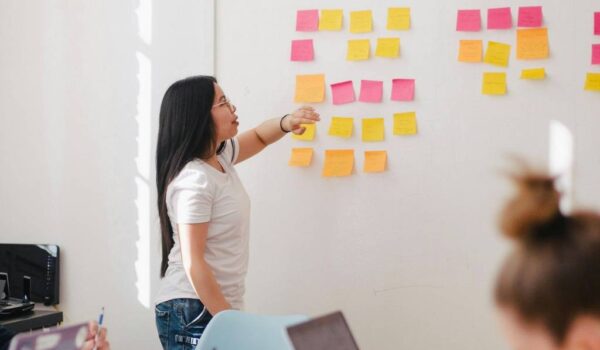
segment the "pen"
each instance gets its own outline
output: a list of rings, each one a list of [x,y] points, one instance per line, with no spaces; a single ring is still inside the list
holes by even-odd
[[[98,329],[94,339],[94,346],[93,350],[97,350],[98,347],[97,344],[100,332],[102,327],[104,315],[104,307],[102,307],[101,310],[101,312],[98,319]]]

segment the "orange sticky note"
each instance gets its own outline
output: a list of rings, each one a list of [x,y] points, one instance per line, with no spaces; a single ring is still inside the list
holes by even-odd
[[[525,60],[530,59],[543,59],[548,58],[549,54],[548,41],[548,35],[547,28],[537,28],[533,29],[517,29],[517,59],[521,59]]]
[[[482,40],[460,40],[459,55],[458,60],[461,62],[466,62],[470,63],[481,62],[482,60],[483,45]]]
[[[348,40],[347,55],[347,60],[352,61],[364,60],[368,60],[370,56],[370,43],[369,39],[357,39],[353,40]]]
[[[510,53],[510,45],[497,42],[489,41],[488,44],[484,59],[484,62],[489,64],[507,67],[509,59]]]
[[[369,173],[384,172],[386,168],[387,156],[387,151],[365,151],[364,154],[365,158],[363,170],[365,173]]]
[[[325,92],[325,78],[324,74],[314,74],[312,75],[297,75],[296,79],[295,102],[321,102],[324,100]]]
[[[410,8],[388,8],[388,12],[387,23],[386,29],[391,30],[406,30],[410,29],[411,19]]]
[[[343,150],[326,150],[325,153],[324,166],[322,174],[323,177],[333,177],[350,176],[352,173],[354,162],[354,150],[350,149]]]
[[[362,118],[362,141],[383,141],[384,139],[385,131],[384,122],[384,118]]]
[[[407,112],[403,113],[394,113],[394,119],[393,134],[402,136],[403,135],[413,135],[417,134],[417,130],[416,113],[414,112]]]
[[[354,11],[350,12],[350,33],[366,33],[372,31],[372,10],[366,10],[364,11]]]
[[[291,157],[289,161],[289,166],[307,167],[311,164],[313,153],[313,148],[293,148],[292,150]]]

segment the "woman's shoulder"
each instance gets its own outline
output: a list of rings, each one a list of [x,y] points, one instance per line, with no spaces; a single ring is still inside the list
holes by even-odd
[[[210,183],[207,168],[205,163],[196,159],[188,162],[175,178],[174,178],[169,185],[169,190],[182,189],[205,189],[209,187]]]

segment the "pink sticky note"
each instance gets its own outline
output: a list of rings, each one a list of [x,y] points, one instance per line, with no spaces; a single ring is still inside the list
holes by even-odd
[[[415,80],[413,79],[393,79],[392,84],[392,94],[391,99],[395,101],[410,101],[414,100]]]
[[[596,35],[600,35],[600,12],[595,12],[594,15],[594,34]]]
[[[458,10],[456,30],[459,31],[481,31],[481,19],[480,10]]]
[[[373,102],[377,103],[382,101],[383,89],[383,82],[381,81],[361,80],[361,89],[359,99],[359,101],[364,102]]]
[[[503,8],[492,8],[488,9],[487,29],[508,29],[512,28],[512,22],[511,7],[505,7]]]
[[[305,32],[318,31],[319,17],[319,11],[316,9],[312,10],[298,10],[296,20],[296,31],[301,31]]]
[[[593,44],[592,47],[592,64],[595,65],[600,65],[600,44]]]
[[[352,81],[338,82],[340,83],[331,84],[331,87],[333,99],[333,105],[337,105],[349,103],[355,101],[355,95]]]
[[[518,16],[518,27],[541,27],[543,19],[542,8],[541,6],[533,6],[529,7],[519,7]]]
[[[291,57],[291,61],[312,61],[314,57],[313,43],[313,39],[307,39],[303,40],[292,40]]]

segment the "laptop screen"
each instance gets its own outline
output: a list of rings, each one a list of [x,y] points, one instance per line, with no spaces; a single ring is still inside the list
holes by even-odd
[[[342,313],[336,312],[331,314],[310,320],[287,328],[287,332],[290,340],[293,345],[295,350],[359,350],[354,338]]]

